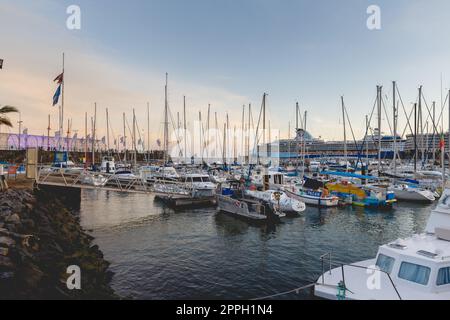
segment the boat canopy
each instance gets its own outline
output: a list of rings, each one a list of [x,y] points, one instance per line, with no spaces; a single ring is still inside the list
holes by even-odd
[[[374,176],[362,175],[352,173],[348,172],[338,172],[326,171],[322,171],[321,174],[326,175],[331,175],[344,177],[360,179],[373,180],[379,180],[379,178]]]

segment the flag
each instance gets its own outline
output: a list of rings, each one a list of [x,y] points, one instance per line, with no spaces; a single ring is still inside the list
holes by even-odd
[[[439,148],[440,146],[441,151],[443,151],[445,147],[445,139],[443,134],[441,134],[440,139]]]
[[[53,81],[59,83],[57,84],[61,84],[63,81],[63,77],[64,73],[62,73],[56,77]]]
[[[61,94],[61,85],[59,85],[53,97],[53,106],[54,106],[58,103],[60,94]]]
[[[0,59],[0,69],[2,69],[3,65],[3,59]]]

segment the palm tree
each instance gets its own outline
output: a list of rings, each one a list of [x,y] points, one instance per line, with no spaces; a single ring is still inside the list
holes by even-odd
[[[0,108],[0,125],[5,125],[11,127],[13,126],[9,118],[5,116],[5,114],[15,112],[19,112],[17,108],[12,106],[7,105]]]

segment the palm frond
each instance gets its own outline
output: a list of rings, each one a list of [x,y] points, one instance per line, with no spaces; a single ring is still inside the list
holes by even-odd
[[[6,105],[1,108],[0,109],[0,114],[10,113],[15,112],[19,112],[17,108],[13,106]]]
[[[0,125],[5,125],[11,127],[12,127],[12,124],[9,118],[5,117],[0,117]]]

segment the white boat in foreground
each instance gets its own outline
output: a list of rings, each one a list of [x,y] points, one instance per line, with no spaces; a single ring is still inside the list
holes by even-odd
[[[338,267],[322,273],[315,286],[315,295],[327,299],[378,300],[450,300],[450,186],[448,183],[437,207],[431,212],[424,234],[417,234],[405,239],[398,239],[385,245],[380,246],[376,258],[351,264],[342,264]],[[322,257],[323,266],[332,266],[331,254]]]

